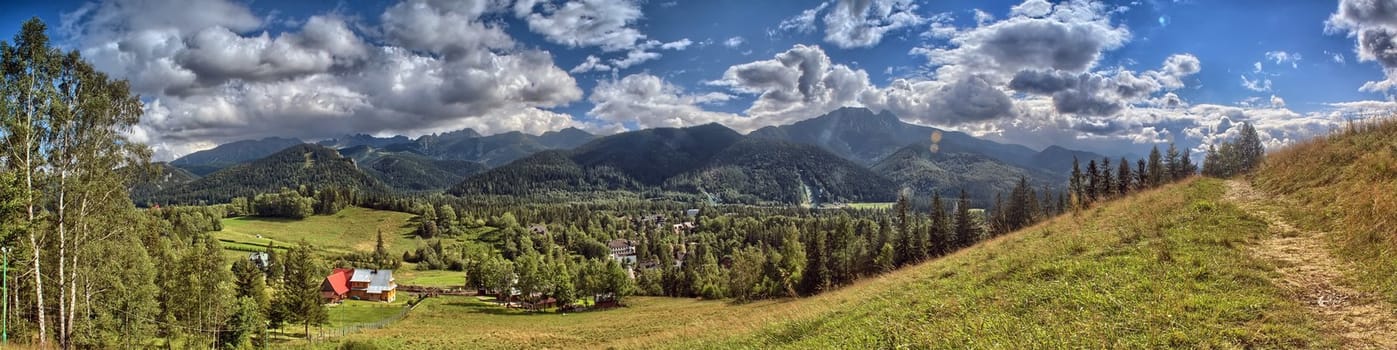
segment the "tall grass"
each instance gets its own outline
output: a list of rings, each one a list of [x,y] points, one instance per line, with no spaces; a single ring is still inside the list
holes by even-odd
[[[1261,169],[1252,176],[1254,184],[1259,188],[1295,201],[1284,213],[1305,229],[1327,231],[1340,256],[1361,267],[1353,272],[1362,287],[1381,293],[1390,302],[1397,302],[1397,253],[1397,116],[1353,124],[1341,130],[1272,152],[1267,158]]]

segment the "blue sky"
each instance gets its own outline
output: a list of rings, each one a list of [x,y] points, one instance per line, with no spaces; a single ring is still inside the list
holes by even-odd
[[[596,0],[562,1],[374,1],[316,2],[212,0],[6,2],[0,12],[0,31],[7,37],[32,15],[45,20],[58,44],[81,51],[101,69],[131,81],[147,102],[147,116],[132,136],[153,145],[162,160],[236,139],[282,136],[316,139],[351,133],[420,135],[470,127],[487,134],[516,130],[534,133],[574,126],[601,133],[637,128],[722,123],[742,131],[814,117],[844,105],[890,110],[908,122],[957,130],[1037,148],[1054,144],[1111,154],[1138,153],[1159,142],[1177,142],[1195,150],[1230,136],[1232,122],[1256,123],[1274,147],[1325,131],[1356,110],[1391,109],[1382,55],[1360,57],[1356,37],[1365,30],[1388,31],[1356,4],[1325,1],[1146,1],[1115,2],[843,0],[817,1],[662,1]]]

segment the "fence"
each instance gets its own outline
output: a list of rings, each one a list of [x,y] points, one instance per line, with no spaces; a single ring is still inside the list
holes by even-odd
[[[427,296],[418,296],[417,300],[412,301],[398,313],[389,317],[375,322],[350,325],[331,329],[320,328],[318,332],[317,339],[326,339],[334,337],[341,337],[369,329],[378,329],[383,328],[406,317],[408,313],[417,307]]]

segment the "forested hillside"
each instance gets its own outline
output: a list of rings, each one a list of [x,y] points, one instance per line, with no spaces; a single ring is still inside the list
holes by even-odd
[[[707,194],[725,203],[746,203],[769,202],[794,203],[891,200],[893,193],[891,184],[879,176],[855,164],[817,148],[770,140],[745,138],[729,128],[716,124],[687,128],[661,128],[622,133],[598,139],[571,151],[542,152],[510,164],[470,177],[449,191],[454,194],[506,194],[513,195],[610,190],[640,191],[661,189],[697,194]]]
[[[143,205],[162,204],[225,203],[236,197],[250,197],[258,194],[277,192],[283,188],[297,189],[302,186],[317,188],[337,187],[368,192],[387,190],[382,183],[360,170],[351,158],[343,157],[335,150],[312,144],[301,144],[283,150],[265,158],[224,169],[194,181],[177,186],[143,197],[133,198],[137,203]]]
[[[486,170],[485,166],[478,163],[459,160],[449,160],[433,159],[411,151],[395,152],[377,149],[366,145],[362,145],[339,150],[343,156],[354,159],[360,169],[392,188],[407,191],[435,191],[445,189],[461,181],[466,177]]]
[[[1052,173],[1035,168],[1026,169],[999,161],[990,157],[973,153],[952,153],[939,150],[933,151],[927,143],[906,146],[873,166],[872,170],[916,194],[927,195],[938,193],[944,196],[951,196],[963,189],[971,193],[972,201],[981,207],[992,204],[995,195],[1008,193],[1022,178],[1028,178],[1034,188],[1062,189],[1067,180],[1067,173]],[[1067,168],[1072,167],[1069,160]]]
[[[243,140],[220,145],[212,149],[198,151],[171,161],[171,165],[187,170],[199,176],[203,176],[234,165],[263,158],[285,149],[294,145],[303,144],[302,140],[291,138],[270,137],[258,140]]]
[[[571,149],[593,139],[593,135],[574,128],[569,128],[559,131],[551,131],[537,136],[516,132],[509,132],[486,136],[481,136],[473,130],[465,130],[435,135],[428,135],[417,139],[410,145],[406,145],[428,156],[439,159],[462,160],[480,163],[493,168],[541,151],[556,149]]]
[[[668,179],[664,188],[680,191],[708,193],[724,203],[756,203],[769,201],[811,204],[854,202],[888,202],[895,199],[894,184],[881,176],[850,161],[821,150],[816,147],[775,140],[749,138],[738,142],[718,153],[705,167]]]

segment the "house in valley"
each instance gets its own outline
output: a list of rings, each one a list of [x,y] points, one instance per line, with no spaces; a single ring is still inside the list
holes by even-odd
[[[613,239],[607,245],[611,252],[611,257],[629,265],[626,266],[634,266],[636,262],[636,251],[635,242],[625,239]]]
[[[337,302],[345,299],[364,300],[391,302],[395,300],[397,285],[391,270],[383,269],[336,269],[322,282],[321,293],[323,298],[328,302]]]

